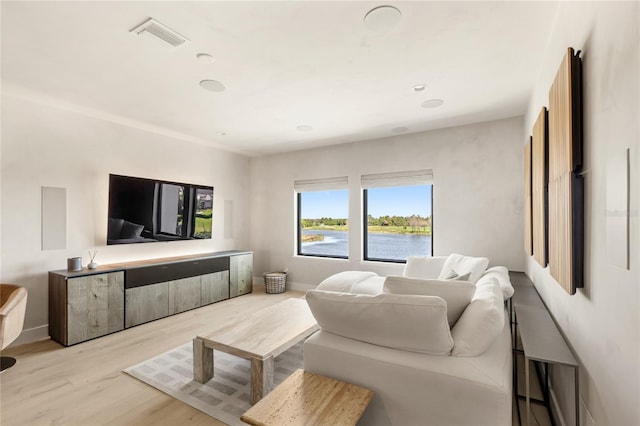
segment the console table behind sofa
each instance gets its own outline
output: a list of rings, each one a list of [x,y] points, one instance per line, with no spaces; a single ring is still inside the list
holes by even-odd
[[[549,368],[553,365],[564,365],[574,369],[575,401],[575,413],[576,425],[579,425],[579,373],[578,364],[571,351],[531,281],[522,273],[510,273],[511,279],[515,292],[511,299],[514,323],[513,335],[514,353],[513,364],[515,385],[513,390],[517,393],[517,352],[520,352],[516,348],[518,332],[522,343],[522,352],[524,356],[526,389],[526,425],[530,425],[530,405],[532,400],[530,396],[530,373],[529,364],[530,360],[541,363],[544,367],[544,377],[542,381],[544,402],[549,411]],[[518,416],[520,412],[518,404]]]

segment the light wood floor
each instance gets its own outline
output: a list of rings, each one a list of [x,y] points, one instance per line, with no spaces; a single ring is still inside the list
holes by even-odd
[[[15,357],[18,361],[16,365],[0,375],[0,425],[219,425],[224,424],[207,415],[123,373],[123,369],[178,346],[192,339],[197,335],[212,331],[227,321],[291,297],[302,297],[303,293],[289,291],[282,294],[265,294],[262,288],[256,287],[254,293],[149,323],[107,336],[66,348],[49,339],[4,350],[3,355]]]
[[[288,291],[282,294],[265,294],[263,288],[256,287],[253,293],[136,327],[67,348],[50,340],[45,340],[7,349],[2,354],[18,358],[18,364],[0,375],[0,425],[142,425],[223,425],[219,421],[123,373],[123,369],[185,343],[197,335],[209,332],[222,325],[223,321],[241,317],[244,313],[257,310],[290,297],[301,297],[303,293]],[[536,410],[536,418],[541,426],[548,425],[546,414]],[[518,424],[514,413],[514,425]]]

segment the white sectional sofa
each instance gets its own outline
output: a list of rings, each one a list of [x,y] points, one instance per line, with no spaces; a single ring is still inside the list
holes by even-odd
[[[359,423],[363,425],[510,425],[512,420],[512,366],[510,329],[503,302],[514,293],[505,267],[496,267],[485,270],[489,261],[484,258],[470,258],[454,254],[448,257],[409,258],[402,277],[380,277],[370,272],[349,271],[331,276],[307,294],[307,301],[321,328],[304,343],[304,370],[360,385],[374,391],[375,396]],[[455,276],[465,281],[444,279]]]

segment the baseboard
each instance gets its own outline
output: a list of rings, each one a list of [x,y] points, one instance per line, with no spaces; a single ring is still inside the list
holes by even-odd
[[[287,282],[287,288],[298,291],[305,292],[308,290],[314,289],[317,287],[314,285],[291,282]]]
[[[316,286],[314,285],[299,283],[288,281],[286,281],[286,289],[293,290],[303,292],[316,288]],[[262,277],[253,277],[253,286],[264,288],[264,281]]]
[[[16,346],[41,340],[49,338],[48,324],[28,329],[23,329],[19,337],[13,342],[8,346]]]

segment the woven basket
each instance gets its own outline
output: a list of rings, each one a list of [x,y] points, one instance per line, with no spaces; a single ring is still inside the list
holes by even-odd
[[[271,294],[276,294],[285,292],[286,286],[286,273],[282,272],[271,272],[265,273],[263,275],[265,285],[265,289],[266,293]]]

